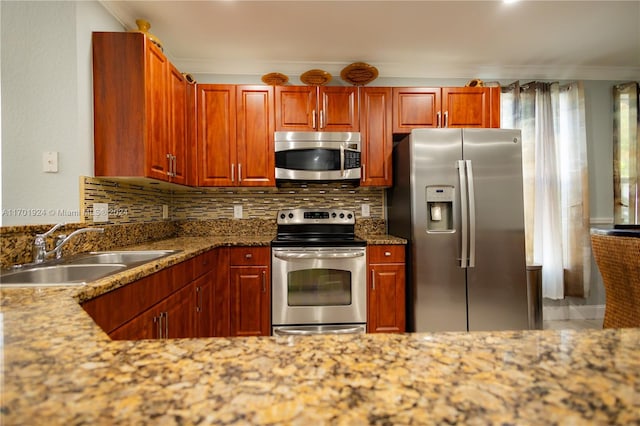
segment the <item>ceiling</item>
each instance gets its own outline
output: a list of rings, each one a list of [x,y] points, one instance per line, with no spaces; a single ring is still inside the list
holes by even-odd
[[[365,62],[377,67],[380,77],[397,78],[470,78],[493,79],[510,78],[640,80],[640,1],[524,1],[507,3],[502,1],[303,1],[145,1],[101,0],[101,4],[128,29],[136,29],[135,19],[141,18],[151,22],[150,32],[161,40],[166,54],[181,71],[195,74],[258,75],[279,71],[293,78],[310,69],[323,69],[337,77],[344,67],[354,62]]]

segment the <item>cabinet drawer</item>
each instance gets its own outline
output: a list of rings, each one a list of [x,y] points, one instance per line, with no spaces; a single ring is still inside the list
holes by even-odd
[[[270,261],[270,247],[233,247],[229,249],[230,266],[240,266],[263,265],[269,265]]]
[[[368,260],[369,264],[380,263],[405,263],[405,245],[373,245],[368,247]]]
[[[193,259],[193,278],[195,279],[208,272],[214,267],[216,259],[216,250],[211,250],[207,252],[200,255]]]

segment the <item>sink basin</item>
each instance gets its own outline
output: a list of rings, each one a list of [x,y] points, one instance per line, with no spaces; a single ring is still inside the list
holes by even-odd
[[[130,266],[143,263],[170,255],[178,251],[173,250],[143,250],[139,251],[117,251],[91,252],[82,254],[75,258],[71,258],[64,263],[68,264],[78,265],[85,264],[125,264]]]
[[[50,263],[24,266],[24,269],[13,270],[0,275],[0,287],[30,287],[76,285],[82,285],[114,273],[146,263],[179,252],[179,250],[142,250],[138,251],[117,251],[89,252]]]
[[[40,266],[8,273],[4,274],[0,276],[0,287],[52,286],[67,285],[81,285],[127,268],[126,264],[115,264],[94,264],[74,265],[64,264],[48,266]]]

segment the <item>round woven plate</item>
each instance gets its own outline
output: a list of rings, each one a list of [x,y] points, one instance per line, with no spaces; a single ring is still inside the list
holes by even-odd
[[[274,73],[269,73],[262,76],[262,81],[266,84],[275,86],[279,85],[283,85],[287,83],[288,81],[289,80],[287,76],[281,73],[273,72]]]
[[[331,74],[325,71],[318,69],[313,69],[304,73],[300,76],[300,80],[305,84],[313,86],[322,86],[330,82],[332,78]]]
[[[362,62],[357,62],[349,65],[342,70],[340,75],[343,80],[354,85],[365,85],[376,79],[378,76],[378,72],[377,68]]]

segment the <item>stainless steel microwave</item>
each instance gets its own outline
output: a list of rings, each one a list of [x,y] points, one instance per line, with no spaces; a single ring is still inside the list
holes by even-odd
[[[341,181],[349,182],[358,185],[361,177],[361,138],[359,132],[275,132],[274,138],[275,146],[275,172],[276,184],[281,184],[289,181],[316,182]]]

